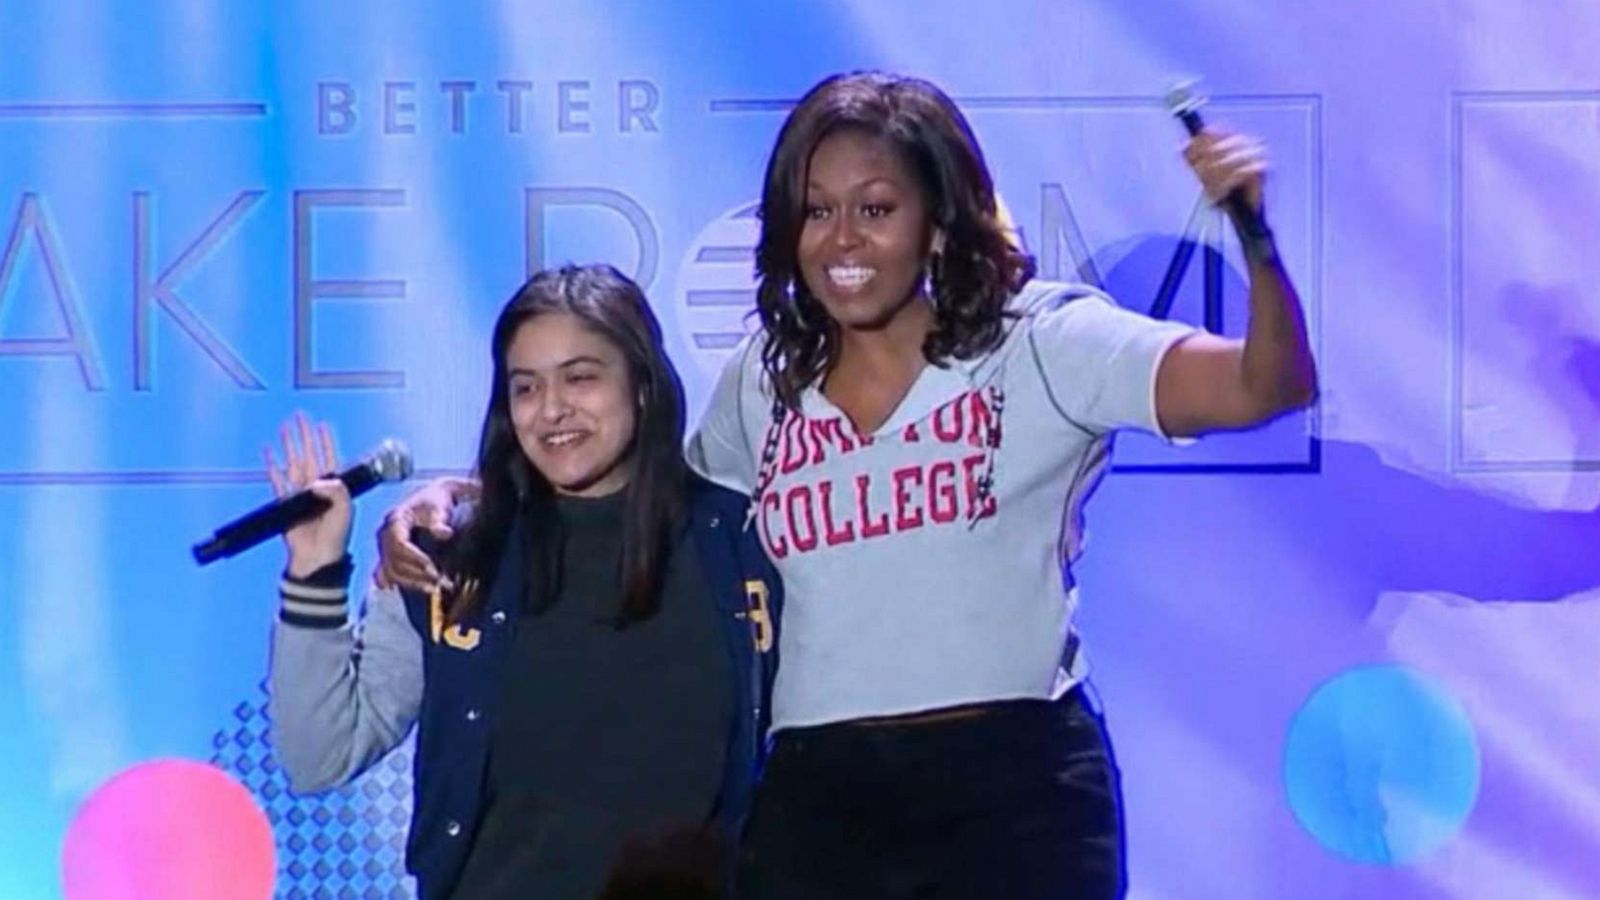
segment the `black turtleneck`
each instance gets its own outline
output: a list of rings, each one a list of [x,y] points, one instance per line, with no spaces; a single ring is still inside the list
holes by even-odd
[[[619,604],[624,492],[606,498],[558,498],[560,579],[552,601],[542,609],[522,609],[503,667],[488,764],[484,818],[454,897],[463,898],[593,898],[625,843],[704,824],[712,811],[720,783],[733,708],[732,667],[715,604],[704,581],[690,534],[684,530],[669,556],[659,612],[619,630],[613,625]]]

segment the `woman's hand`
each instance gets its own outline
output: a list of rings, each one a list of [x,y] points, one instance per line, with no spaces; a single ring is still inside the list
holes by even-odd
[[[330,503],[324,512],[289,529],[284,537],[289,552],[288,575],[302,579],[319,569],[343,558],[347,551],[352,519],[352,503],[347,487],[331,474],[337,471],[337,457],[331,430],[325,422],[313,427],[308,417],[301,413],[280,427],[285,465],[279,468],[270,446],[263,449],[267,472],[276,495],[280,498],[302,490],[310,491]]]
[[[387,514],[377,533],[377,541],[380,558],[375,578],[380,588],[407,587],[424,590],[452,586],[438,571],[429,556],[413,542],[411,536],[413,529],[422,528],[441,542],[454,534],[449,524],[457,502],[476,498],[479,484],[470,479],[442,478],[430,482],[409,495]]]
[[[1207,197],[1214,203],[1219,203],[1237,189],[1251,210],[1259,212],[1263,209],[1265,180],[1269,168],[1264,146],[1251,137],[1208,128],[1192,138],[1182,151],[1185,159],[1198,178]]]

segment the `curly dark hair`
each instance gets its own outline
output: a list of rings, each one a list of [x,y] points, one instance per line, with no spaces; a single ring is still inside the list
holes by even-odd
[[[761,232],[756,254],[758,313],[767,335],[762,360],[781,404],[796,409],[800,392],[823,376],[838,357],[838,327],[802,280],[798,264],[798,245],[805,219],[808,166],[818,143],[837,131],[855,129],[883,139],[898,151],[916,177],[935,226],[944,236],[943,250],[928,261],[935,323],[922,348],[930,363],[940,365],[950,358],[969,359],[994,349],[1003,338],[1006,303],[1036,272],[1035,263],[1012,239],[999,212],[993,181],[969,123],[949,96],[928,81],[877,72],[858,72],[831,76],[813,87],[786,119],[768,163],[760,206]]]

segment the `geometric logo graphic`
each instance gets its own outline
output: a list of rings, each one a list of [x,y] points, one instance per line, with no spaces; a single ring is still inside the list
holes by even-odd
[[[718,373],[732,350],[745,335],[759,326],[755,317],[756,281],[754,275],[754,248],[759,237],[758,202],[739,205],[708,224],[689,245],[677,276],[677,319],[685,333],[685,345],[701,370],[713,376]]]
[[[266,686],[263,682],[256,702],[241,702],[234,710],[235,724],[214,733],[212,763],[233,774],[254,795],[270,822],[277,849],[277,900],[311,900],[315,898],[359,898],[363,900],[411,900],[415,895],[413,883],[404,866],[405,841],[412,810],[412,741],[406,741],[354,781],[338,789],[310,796],[293,796],[270,747]]]

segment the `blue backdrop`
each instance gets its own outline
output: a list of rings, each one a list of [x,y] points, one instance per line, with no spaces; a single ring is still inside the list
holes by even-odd
[[[1129,437],[1090,512],[1083,623],[1126,777],[1134,897],[1582,897],[1600,891],[1600,713],[1590,699],[1600,621],[1600,344],[1599,11],[1585,3],[1322,4],[822,0],[805,3],[510,2],[345,4],[86,1],[10,3],[0,14],[0,590],[8,620],[0,645],[0,898],[54,897],[75,882],[72,832],[142,810],[105,792],[164,758],[216,763],[270,825],[275,886],[240,880],[238,897],[309,895],[318,886],[406,897],[397,857],[409,799],[405,750],[360,784],[330,798],[289,799],[265,744],[261,689],[278,549],[197,570],[188,545],[268,494],[258,460],[278,421],[297,408],[333,420],[347,455],[399,435],[430,472],[467,467],[487,389],[489,323],[527,270],[566,260],[611,260],[647,285],[697,410],[749,307],[753,207],[766,154],[789,102],[825,73],[872,66],[932,77],[959,99],[980,135],[1008,206],[1046,276],[1100,281],[1129,306],[1239,334],[1245,315],[1237,252],[1177,155],[1182,133],[1159,103],[1174,75],[1205,75],[1210,118],[1264,137],[1273,152],[1269,213],[1308,308],[1325,391],[1318,411],[1181,449]],[[156,844],[179,858],[228,828],[191,816]],[[358,565],[371,567],[371,530],[393,490],[364,501],[357,524]]]

